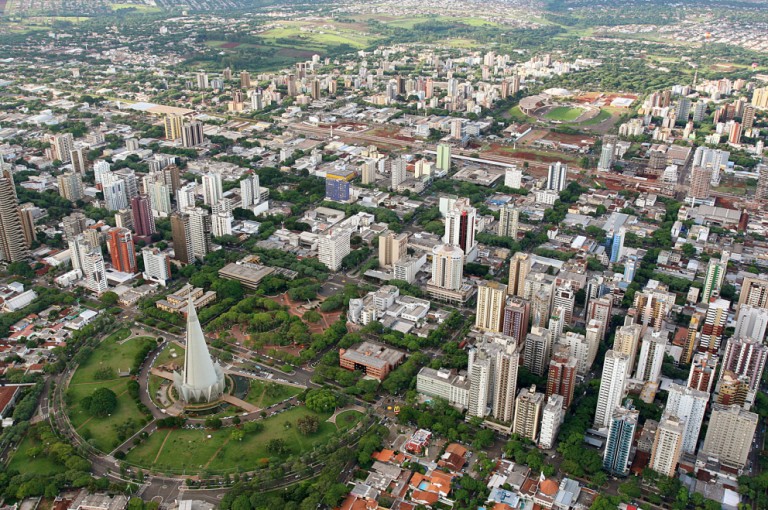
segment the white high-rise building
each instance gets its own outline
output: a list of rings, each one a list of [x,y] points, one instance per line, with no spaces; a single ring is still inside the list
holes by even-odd
[[[736,326],[732,338],[745,338],[743,337],[753,338],[761,341],[765,338],[766,330],[768,327],[768,309],[750,306],[751,305],[744,305],[739,308],[736,320]]]
[[[142,256],[144,264],[143,279],[150,280],[159,283],[164,286],[171,277],[170,264],[169,259],[167,254],[162,252],[156,248],[144,247],[142,250]]]
[[[567,184],[567,172],[568,168],[567,165],[560,162],[556,162],[551,164],[549,167],[546,188],[548,190],[553,190],[559,193],[564,190]]]
[[[571,331],[569,331],[559,339],[558,343],[567,347],[569,352],[569,356],[577,361],[577,372],[581,375],[585,375],[589,372],[593,360],[590,360],[590,353],[591,349],[584,335]],[[554,350],[558,349],[555,346]]]
[[[449,290],[459,290],[463,282],[463,267],[464,253],[459,247],[448,244],[434,246],[432,257],[432,277],[429,284],[442,289]]]
[[[563,403],[564,399],[562,395],[556,394],[550,395],[542,412],[539,440],[539,447],[546,450],[554,448],[555,442],[561,425],[564,419],[565,412],[563,408]]]
[[[564,314],[563,318],[566,325],[571,325],[573,321],[573,312],[575,305],[575,293],[568,282],[562,286],[556,288],[553,295],[553,301],[552,305],[553,309],[561,308]]]
[[[109,162],[102,160],[100,160],[95,162],[93,167],[94,171],[94,179],[96,184],[103,184],[105,176],[111,173],[111,168]]]
[[[704,288],[701,295],[701,303],[709,303],[713,293],[715,292],[719,292],[725,277],[727,270],[728,256],[728,252],[723,252],[720,259],[710,259],[708,264],[704,282]]]
[[[405,158],[402,157],[393,159],[391,166],[391,189],[395,190],[399,185],[407,179],[407,163]]]
[[[504,185],[509,188],[518,189],[522,188],[522,170],[515,166],[511,168],[507,168],[505,172],[505,176]]]
[[[161,217],[167,217],[172,211],[170,192],[170,187],[161,181],[148,182],[147,191],[153,216],[158,218]],[[190,206],[194,208],[194,201]]]
[[[486,417],[491,396],[492,380],[492,361],[487,354],[481,351],[473,356],[470,350],[470,360],[468,372],[468,377],[470,382],[469,399],[467,412],[468,416]]]
[[[672,384],[668,390],[668,394],[667,403],[665,411],[677,416],[683,420],[684,426],[682,449],[686,453],[694,454],[697,446],[701,426],[704,419],[707,405],[710,395],[705,392],[696,390],[682,385]]]
[[[223,195],[222,181],[221,174],[217,172],[208,172],[202,176],[203,198],[204,204],[212,206],[217,204]]]
[[[475,208],[471,206],[470,200],[466,198],[459,198],[453,204],[451,208],[447,211],[445,219],[445,229],[443,238],[443,242],[447,244],[457,246],[462,249],[468,262],[472,262],[476,254],[477,243],[475,239],[476,229],[476,219],[477,213]]]
[[[194,182],[186,184],[176,191],[176,198],[177,206],[179,211],[183,211],[188,208],[195,207],[196,193],[197,184]]]
[[[128,198],[125,187],[125,181],[122,180],[110,173],[103,176],[102,189],[104,197],[104,208],[111,211],[115,211],[128,208]]]
[[[261,191],[259,177],[257,174],[253,174],[248,177],[240,181],[241,201],[241,207],[244,209],[248,209],[254,205],[259,204],[261,199]]]
[[[623,397],[624,393],[627,376],[627,364],[629,360],[627,355],[610,350],[606,352],[602,373],[594,424],[596,428],[601,429],[609,426],[614,409],[619,406]]]
[[[212,222],[212,233],[214,237],[219,237],[227,235],[232,235],[233,230],[232,229],[234,218],[231,212],[226,211],[224,212],[220,212],[213,214],[211,218]]]
[[[342,259],[350,253],[351,249],[350,245],[351,233],[348,229],[336,228],[319,236],[318,251],[318,257],[320,262],[334,272],[339,271],[342,265]]]
[[[659,382],[665,351],[668,341],[666,332],[662,332],[648,331],[642,339],[635,379],[642,381]]]
[[[82,256],[82,270],[84,278],[84,283],[87,288],[93,292],[99,295],[107,291],[108,286],[106,278],[106,270],[103,256],[100,248],[94,248]]]

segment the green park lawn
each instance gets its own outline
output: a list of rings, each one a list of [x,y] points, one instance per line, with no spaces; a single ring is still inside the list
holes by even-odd
[[[115,427],[122,425],[131,420],[138,425],[143,419],[143,415],[127,391],[128,378],[117,376],[119,371],[127,371],[132,367],[134,358],[141,348],[144,341],[153,339],[149,337],[137,337],[120,344],[130,333],[128,330],[120,330],[107,338],[96,348],[88,359],[78,367],[67,390],[68,415],[73,426],[84,439],[92,441],[95,447],[107,453],[120,444]],[[92,417],[79,403],[100,387],[106,387],[114,391],[118,398],[118,404],[114,413],[104,418]],[[111,368],[112,373],[108,379],[97,380],[97,373]]]
[[[250,390],[246,396],[245,400],[250,403],[260,408],[265,408],[291,397],[300,394],[302,390],[293,386],[285,385],[274,382],[270,382],[258,380],[251,380]]]
[[[27,453],[30,449],[41,446],[40,442],[32,433],[28,433],[24,440],[18,445],[9,460],[8,467],[8,471],[16,471],[26,474],[33,474],[41,476],[47,476],[66,471],[66,467],[58,464],[43,454],[36,457],[30,457]],[[48,427],[46,422],[36,426],[43,426]]]
[[[252,434],[246,434],[241,442],[231,439],[232,428],[217,430],[190,430],[186,429],[158,430],[147,440],[129,452],[126,461],[133,465],[137,465],[159,471],[184,471],[188,474],[206,470],[213,472],[254,469],[274,455],[266,450],[270,440],[280,438],[287,442],[291,454],[301,454],[327,442],[335,432],[349,430],[363,416],[355,411],[348,411],[339,416],[344,416],[338,426],[325,421],[330,417],[330,413],[318,414],[300,406],[261,421],[264,426],[263,431]],[[316,433],[305,437],[299,432],[296,424],[298,419],[307,415],[315,415],[321,420],[320,427]]]
[[[565,106],[561,106],[553,109],[543,116],[550,120],[566,122],[571,122],[577,119],[584,111],[580,108],[574,108]]]

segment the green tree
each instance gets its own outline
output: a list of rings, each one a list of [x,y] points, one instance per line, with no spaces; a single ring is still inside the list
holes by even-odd
[[[338,403],[336,395],[331,390],[325,389],[313,389],[308,392],[305,402],[306,407],[310,410],[318,413],[327,412],[334,410]]]
[[[81,401],[84,408],[94,417],[105,417],[113,413],[118,406],[117,396],[114,391],[108,388],[98,388],[88,397]]]

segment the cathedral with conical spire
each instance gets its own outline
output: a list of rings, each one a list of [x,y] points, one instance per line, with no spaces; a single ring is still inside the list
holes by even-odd
[[[211,358],[205,339],[193,302],[189,299],[187,315],[186,348],[185,362],[182,372],[174,372],[174,383],[181,399],[188,403],[208,403],[219,399],[223,394],[225,387],[225,381],[223,369]]]

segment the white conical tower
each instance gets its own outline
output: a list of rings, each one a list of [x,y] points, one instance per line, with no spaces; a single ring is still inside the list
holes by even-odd
[[[220,398],[224,391],[225,387],[224,373],[220,366],[213,361],[208,350],[203,332],[196,313],[192,300],[188,301],[186,343],[186,351],[184,367],[182,373],[174,373],[175,385],[182,400],[186,402],[211,402]]]

